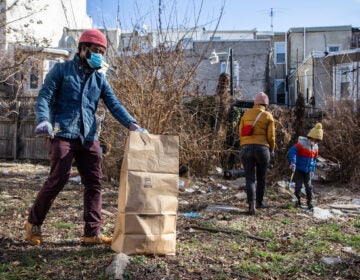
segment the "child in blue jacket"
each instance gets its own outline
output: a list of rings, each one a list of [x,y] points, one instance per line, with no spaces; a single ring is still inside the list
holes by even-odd
[[[300,136],[297,143],[290,148],[288,154],[288,158],[290,162],[290,168],[295,172],[294,176],[295,186],[295,195],[297,198],[297,206],[301,208],[301,192],[302,184],[304,184],[306,193],[308,210],[312,210],[313,208],[312,199],[313,197],[311,181],[312,174],[314,173],[316,163],[318,155],[318,144],[323,138],[323,131],[321,123],[317,123],[314,128],[311,129],[307,135],[307,137]]]

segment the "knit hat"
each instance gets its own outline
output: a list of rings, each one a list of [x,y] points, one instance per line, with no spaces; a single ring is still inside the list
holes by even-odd
[[[322,140],[323,138],[323,132],[322,125],[321,123],[317,123],[309,132],[307,136],[307,137],[315,139]]]
[[[260,93],[257,93],[254,100],[254,104],[259,104],[268,105],[269,103],[269,99],[267,95],[263,92],[258,92]]]
[[[84,31],[80,37],[79,41],[79,45],[81,43],[88,43],[100,45],[106,49],[107,47],[107,41],[105,35],[100,31],[96,29],[91,29]]]

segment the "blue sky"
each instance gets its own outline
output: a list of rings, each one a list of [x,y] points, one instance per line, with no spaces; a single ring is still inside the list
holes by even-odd
[[[214,30],[220,17],[219,30],[249,30],[255,28],[260,31],[286,31],[292,27],[304,27],[350,25],[360,28],[360,0],[263,0],[161,0],[161,24],[164,29],[168,27],[191,27],[195,25],[210,30]],[[111,28],[116,26],[116,19],[118,18],[122,29],[131,31],[136,24],[141,25],[145,24],[149,29],[158,27],[159,0],[87,0],[87,12],[93,19],[94,27],[102,27]],[[224,7],[222,17],[220,10]],[[196,25],[197,16],[199,19]]]

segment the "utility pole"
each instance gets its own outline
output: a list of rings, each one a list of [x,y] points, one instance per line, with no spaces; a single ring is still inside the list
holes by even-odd
[[[234,96],[234,92],[233,79],[233,50],[231,47],[229,50],[229,58],[230,62],[229,60],[230,66],[230,95],[231,97]]]

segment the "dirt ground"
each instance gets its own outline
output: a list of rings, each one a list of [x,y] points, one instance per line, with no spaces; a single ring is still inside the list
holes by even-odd
[[[317,217],[311,212],[292,207],[292,199],[280,184],[275,183],[268,187],[266,194],[267,209],[258,210],[255,216],[248,216],[244,190],[244,177],[226,181],[219,173],[203,178],[192,178],[191,183],[179,187],[179,207],[177,223],[177,252],[175,257],[169,258],[158,256],[133,256],[124,274],[124,279],[360,279],[360,214],[356,204],[360,199],[359,189],[328,183],[314,183],[315,208],[331,211],[332,218]],[[55,201],[42,228],[45,243],[38,248],[25,243],[24,223],[37,193],[48,175],[48,165],[25,162],[0,161],[0,279],[107,279],[106,270],[116,254],[107,246],[84,247],[79,243],[83,228],[82,213],[82,188],[75,169],[68,184]],[[116,222],[118,181],[105,182],[103,198],[103,232],[111,236]],[[199,217],[187,218],[183,213],[198,213]]]

